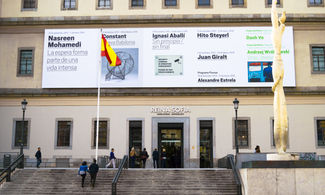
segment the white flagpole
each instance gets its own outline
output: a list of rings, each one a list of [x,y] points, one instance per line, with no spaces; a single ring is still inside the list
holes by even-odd
[[[98,146],[99,130],[99,118],[100,102],[100,82],[101,68],[102,60],[101,62],[102,57],[100,57],[98,71],[98,77],[97,84],[98,88],[97,99],[97,113],[96,130],[96,161],[98,161]],[[102,34],[102,28],[101,30],[101,36]]]

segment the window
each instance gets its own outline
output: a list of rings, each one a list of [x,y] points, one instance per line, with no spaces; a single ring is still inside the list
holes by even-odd
[[[22,142],[22,136],[23,138],[23,142],[24,148],[28,148],[29,144],[28,137],[29,139],[29,129],[30,129],[29,125],[30,123],[28,119],[26,120],[25,118],[24,122],[20,119],[18,120],[14,120],[14,133],[13,131],[14,137],[13,144],[13,148],[20,148],[20,146]]]
[[[197,3],[198,6],[210,6],[211,5],[211,1],[209,0],[198,0]]]
[[[323,0],[308,0],[308,7],[311,7],[324,6],[324,4]]]
[[[112,8],[112,4],[111,0],[97,0],[97,9],[111,9]]]
[[[22,10],[35,10],[37,7],[37,0],[22,0]]]
[[[272,7],[272,0],[266,0],[266,7],[268,8]],[[277,0],[277,7],[281,7],[282,3],[282,0]]]
[[[72,133],[72,121],[70,120],[59,120],[61,121],[57,121],[57,127],[56,146],[59,147],[71,147]]]
[[[146,0],[129,0],[131,1],[131,5],[132,9],[134,7],[144,7],[144,3],[146,3],[144,1]]]
[[[324,147],[325,145],[325,118],[316,118],[316,122],[317,134],[317,146],[321,146]]]
[[[108,121],[106,120],[100,120],[99,123],[99,130],[98,143],[98,147],[104,148],[108,148]],[[96,147],[96,143],[97,127],[97,120],[94,120],[93,123],[93,135],[92,146],[95,147]]]
[[[237,141],[239,148],[250,148],[250,119],[248,118],[239,117],[237,120]],[[235,136],[235,117],[233,120],[233,130]],[[235,149],[235,137],[234,135],[233,146]]]
[[[76,10],[77,8],[77,0],[62,0],[62,9],[65,10]]]
[[[200,125],[200,168],[212,168],[213,166],[213,132],[212,134],[213,126],[213,121],[211,120],[201,120],[199,121]]]
[[[230,0],[231,2],[231,6],[234,7],[243,7],[245,4],[246,0]]]
[[[34,53],[34,49],[32,48],[19,48],[18,53],[18,63],[17,76],[33,76],[33,65]]]
[[[271,121],[271,147],[275,148],[276,146],[275,147],[274,132],[274,119],[272,116]],[[288,138],[287,143],[287,148],[289,148],[289,122],[288,124],[288,132],[287,137],[288,135],[287,140]]]
[[[178,8],[178,3],[179,5],[178,0],[163,0],[163,8],[168,8],[173,7]]]
[[[325,73],[325,46],[311,46],[312,60],[312,66],[313,73]]]

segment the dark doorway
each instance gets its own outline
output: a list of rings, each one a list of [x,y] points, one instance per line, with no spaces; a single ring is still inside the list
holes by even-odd
[[[158,123],[158,147],[160,159],[162,159],[161,156],[163,149],[165,149],[167,158],[166,161],[166,168],[182,168],[183,166],[183,123]],[[160,167],[162,167],[162,160],[160,160]]]
[[[212,135],[212,120],[201,120],[200,123],[200,168],[212,168],[213,166],[213,145],[212,140],[213,142]]]
[[[142,149],[142,121],[129,121],[129,152],[130,152],[132,147],[136,148],[135,149],[136,155],[135,166],[133,167],[138,168],[142,167],[141,166],[140,159],[140,153]],[[130,162],[131,164],[131,161]]]

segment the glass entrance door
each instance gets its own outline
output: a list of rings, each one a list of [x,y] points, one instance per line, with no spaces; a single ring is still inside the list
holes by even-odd
[[[139,168],[141,167],[140,153],[142,149],[142,121],[129,121],[129,152],[130,152],[132,147],[136,148],[135,149],[135,157],[134,168]],[[131,160],[129,166],[131,167]]]
[[[158,130],[159,132],[158,137],[159,135],[158,141],[160,161],[160,167],[165,168],[182,168],[183,166],[183,123],[158,123]],[[166,155],[165,163],[164,164],[163,162],[162,153],[165,149]],[[165,167],[161,167],[164,165],[165,164]]]

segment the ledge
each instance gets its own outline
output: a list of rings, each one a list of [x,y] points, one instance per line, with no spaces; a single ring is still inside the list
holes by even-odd
[[[296,161],[255,161],[243,162],[242,164],[242,168],[325,168],[325,161],[316,161],[302,160],[298,160]]]
[[[103,16],[68,16],[46,17],[20,17],[0,18],[0,26],[23,25],[54,25],[77,24],[101,24],[99,25],[108,24],[144,24],[187,23],[243,23],[241,22],[256,23],[271,22],[271,18],[270,14],[201,14],[197,15],[189,14],[172,14],[170,15],[139,15]],[[287,14],[287,23],[315,22],[325,23],[325,14]]]
[[[259,88],[255,87],[251,88],[245,87],[240,88],[239,87],[235,88],[101,88],[101,96],[219,96],[240,95],[244,96],[265,95],[274,95],[270,87]],[[49,89],[33,88],[29,89],[13,88],[0,88],[0,97],[22,97],[20,96],[40,97],[49,96],[60,97],[69,96],[67,97],[86,96],[97,96],[97,88],[84,88],[80,89],[80,88]],[[290,88],[288,86],[285,90],[286,95],[325,95],[325,87],[300,87]]]

